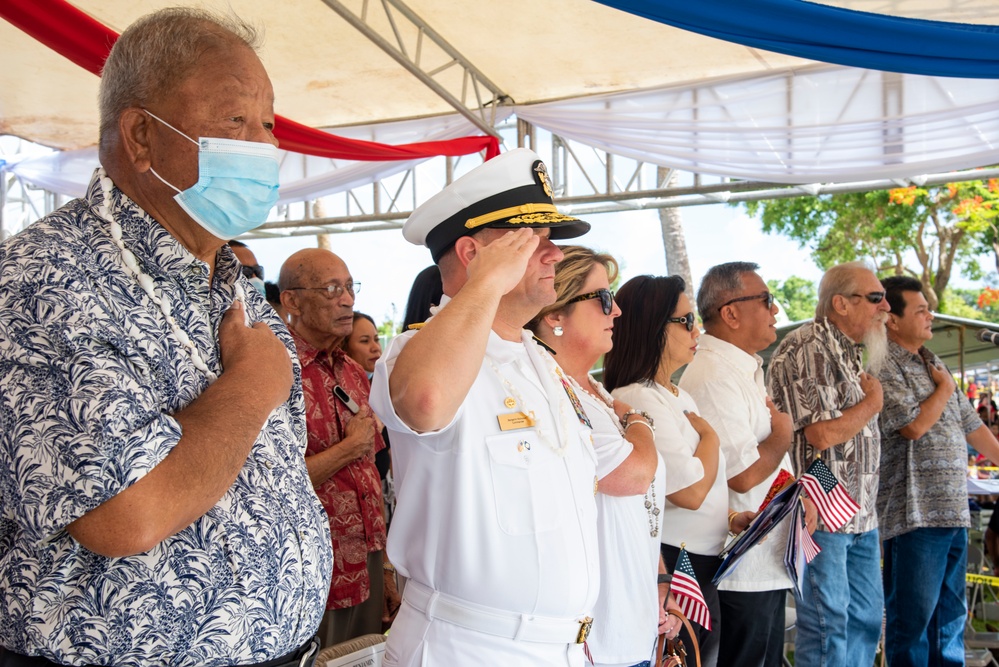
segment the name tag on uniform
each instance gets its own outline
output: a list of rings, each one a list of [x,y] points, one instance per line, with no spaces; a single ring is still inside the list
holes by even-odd
[[[514,412],[516,413],[501,414],[497,416],[498,421],[501,431],[507,431],[533,427],[536,421],[529,415],[522,412]]]

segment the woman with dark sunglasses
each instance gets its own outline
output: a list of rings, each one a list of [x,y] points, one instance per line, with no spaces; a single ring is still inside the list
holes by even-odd
[[[600,593],[593,613],[594,625],[587,642],[596,665],[648,665],[659,631],[675,637],[679,624],[673,615],[667,618],[662,608],[668,592],[667,574],[659,553],[659,533],[662,529],[663,491],[666,470],[654,446],[654,422],[611,396],[588,372],[611,347],[614,323],[620,312],[608,285],[617,275],[617,264],[612,257],[578,246],[565,246],[563,260],[557,264],[555,278],[556,302],[543,310],[528,326],[553,353],[565,375],[568,387],[578,398],[592,429],[593,446],[597,456],[597,496],[600,561]],[[662,573],[663,585],[657,584]]]
[[[661,551],[666,564],[672,571],[679,556],[681,545],[685,546],[710,613],[713,632],[700,627],[698,636],[703,666],[713,667],[717,661],[720,619],[717,591],[711,580],[720,562],[718,555],[724,546],[729,529],[728,491],[724,459],[719,450],[719,439],[707,421],[698,416],[698,409],[692,397],[672,382],[673,375],[693,359],[700,334],[690,300],[684,292],[685,282],[678,276],[659,277],[640,276],[627,281],[617,296],[623,315],[618,319],[613,335],[613,348],[605,358],[605,382],[614,397],[650,414],[656,422],[655,444],[668,469],[661,536]]]

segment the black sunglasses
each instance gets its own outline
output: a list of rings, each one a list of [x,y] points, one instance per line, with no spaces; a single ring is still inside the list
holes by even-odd
[[[241,268],[242,275],[248,279],[252,278],[255,276],[262,280],[264,279],[264,268],[260,265],[243,265]]]
[[[873,304],[880,304],[885,297],[886,293],[883,291],[876,291],[865,294],[859,294],[853,293],[848,296],[855,297],[860,297],[865,298],[869,302]]]
[[[602,310],[604,315],[610,315],[613,309],[614,293],[608,289],[599,289],[589,293],[576,296],[566,302],[566,305],[591,299],[599,298]]]
[[[759,294],[750,296],[745,296],[732,299],[719,306],[718,310],[735,303],[757,300],[763,300],[768,311],[772,308],[775,299],[773,294],[769,292]]]
[[[695,325],[695,318],[693,312],[692,312],[680,317],[672,317],[667,319],[667,323],[677,323],[684,324],[686,329],[688,332],[692,331]]]

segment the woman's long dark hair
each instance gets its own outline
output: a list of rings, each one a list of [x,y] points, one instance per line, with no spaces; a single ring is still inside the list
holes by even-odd
[[[425,322],[430,316],[430,307],[439,305],[443,293],[442,280],[439,268],[435,265],[431,265],[420,272],[414,280],[408,299],[403,324],[403,332],[412,324]]]
[[[604,364],[604,384],[610,391],[636,382],[652,385],[658,373],[667,339],[667,321],[676,309],[680,295],[685,289],[685,281],[679,276],[659,276],[643,275],[631,279],[622,286],[615,297],[623,314],[615,321],[613,332],[613,349],[606,354]]]

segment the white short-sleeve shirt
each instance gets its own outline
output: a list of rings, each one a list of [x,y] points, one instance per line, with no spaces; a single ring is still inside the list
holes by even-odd
[[[645,493],[628,496],[612,496],[602,493],[597,494],[601,589],[594,610],[595,622],[587,643],[597,666],[632,665],[647,660],[656,637],[658,624],[658,591],[657,582],[660,538],[651,534],[656,527],[661,533],[665,506],[665,467],[662,457],[657,454],[657,466],[653,482]],[[616,415],[611,408],[585,391],[579,396],[593,428],[594,446],[598,460],[597,473],[601,479],[618,467],[633,451],[633,445],[622,437]],[[659,509],[658,517],[650,511],[653,506]],[[646,501],[653,505],[647,509]]]
[[[655,438],[656,448],[664,459],[666,470],[665,496],[686,488],[704,478],[704,469],[699,459],[693,456],[701,439],[684,414],[685,410],[700,414],[694,400],[682,387],[677,397],[660,384],[648,385],[635,383],[615,390],[613,396],[637,409],[646,411],[654,418],[656,427]],[[719,456],[718,471],[714,482],[699,509],[694,511],[681,508],[666,500],[661,533],[661,543],[677,547],[685,544],[687,551],[702,555],[717,555],[723,549],[727,535],[728,498],[726,469],[724,456]]]
[[[685,370],[680,382],[681,387],[690,393],[701,408],[701,415],[712,425],[719,437],[720,447],[726,460],[728,480],[740,474],[759,459],[758,445],[771,435],[770,412],[766,405],[766,394],[761,357],[750,354],[721,339],[705,334],[698,340],[698,353]],[[767,539],[749,551],[732,574],[719,584],[719,590],[749,591],[764,591],[791,588],[791,581],[782,562],[791,522],[785,520]],[[758,485],[744,494],[729,489],[729,505],[733,511],[757,511],[781,469],[794,474],[789,455],[785,454],[779,466]]]
[[[397,505],[387,543],[388,556],[403,575],[436,590],[474,604],[513,613],[573,619],[590,615],[599,589],[595,489],[595,457],[589,428],[580,422],[557,377],[541,378],[557,365],[526,336],[523,341],[509,342],[491,332],[483,365],[462,406],[450,424],[437,432],[415,433],[395,414],[389,394],[388,379],[400,352],[418,331],[398,336],[376,366],[369,403],[391,433]],[[492,657],[504,660],[502,643],[456,627],[435,629],[397,627],[408,619],[417,624],[421,614],[407,614],[392,633],[403,654],[418,652],[435,659],[426,664],[452,664],[470,644],[460,638],[473,634],[493,648]],[[504,383],[509,382],[536,417],[536,427],[501,431],[497,416],[521,410],[505,405],[511,394]],[[564,444],[567,450],[560,456],[550,443]],[[550,368],[537,369],[540,357],[547,357]],[[404,638],[414,638],[411,646],[401,647]],[[438,634],[450,647],[432,641]]]

